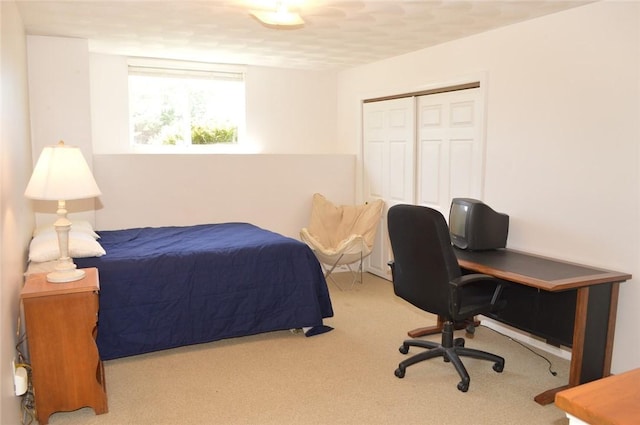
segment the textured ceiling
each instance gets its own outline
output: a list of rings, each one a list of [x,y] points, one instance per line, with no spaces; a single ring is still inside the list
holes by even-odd
[[[373,0],[351,1],[319,0],[290,0],[290,10],[300,12],[306,24],[300,29],[279,29],[267,28],[249,14],[248,10],[274,6],[275,0],[141,1],[48,0],[44,1],[18,0],[17,4],[28,34],[88,38],[91,52],[137,56],[160,57],[220,63],[231,63],[309,69],[340,69],[373,62],[482,32],[582,5],[592,1],[530,1],[518,0],[500,1],[478,0],[474,1],[450,0],[395,1]]]

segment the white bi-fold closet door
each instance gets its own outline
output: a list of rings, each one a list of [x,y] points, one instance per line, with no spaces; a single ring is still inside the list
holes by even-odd
[[[482,198],[484,145],[484,103],[480,87],[420,95],[413,95],[386,100],[370,101],[363,102],[363,178],[364,200],[383,199],[387,209],[393,205],[403,203],[429,206],[440,211],[447,217],[451,199],[455,197]],[[374,274],[390,279],[390,271],[386,263],[393,257],[387,236],[386,210],[377,234],[375,247],[366,264],[366,269]]]

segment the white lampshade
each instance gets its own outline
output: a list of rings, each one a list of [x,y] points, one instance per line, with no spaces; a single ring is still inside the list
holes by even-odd
[[[61,140],[58,145],[45,147],[42,152],[37,162],[30,180],[25,191],[25,196],[32,199],[43,200],[71,200],[95,197],[101,195],[100,191],[87,163],[78,147],[65,145]]]
[[[65,145],[61,140],[58,145],[44,148],[37,162],[25,192],[25,196],[32,199],[58,201],[57,213],[59,217],[54,224],[57,233],[59,250],[60,254],[54,271],[47,275],[47,281],[55,283],[64,283],[82,279],[85,274],[83,270],[78,270],[69,255],[69,232],[72,224],[67,218],[66,201],[95,197],[101,194],[96,182],[79,148]]]

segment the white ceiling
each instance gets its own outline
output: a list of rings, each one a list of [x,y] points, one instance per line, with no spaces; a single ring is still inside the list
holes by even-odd
[[[49,0],[42,1],[18,0],[17,4],[28,34],[83,38],[89,40],[89,50],[94,52],[134,56],[159,57],[219,63],[232,63],[306,69],[340,69],[373,62],[563,10],[593,2],[585,0],[568,1],[516,0],[501,1],[481,0],[472,1],[450,0],[391,1],[379,0],[290,0],[291,10],[299,12],[305,21],[304,27],[297,29],[279,29],[267,28],[249,14],[249,10],[274,5],[275,0],[251,0],[165,1],[145,0],[141,1]]]

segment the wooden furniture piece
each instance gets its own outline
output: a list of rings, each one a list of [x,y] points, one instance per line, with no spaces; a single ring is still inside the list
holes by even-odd
[[[582,385],[558,392],[555,399],[555,404],[567,413],[571,425],[585,423],[592,425],[636,425],[640,419],[640,368],[617,375],[611,376]]]
[[[46,273],[29,275],[21,293],[23,303],[31,365],[37,417],[38,421],[41,425],[46,425],[51,414],[58,411],[70,411],[85,407],[92,407],[97,415],[108,412],[104,370],[95,341],[97,330],[98,296],[99,287],[98,272],[96,268],[85,269],[86,275],[83,279],[66,283],[49,283],[46,279]]]
[[[619,284],[631,278],[630,274],[601,269],[508,249],[484,251],[469,251],[454,249],[460,266],[469,273],[483,273],[499,278],[507,284],[501,297],[507,301],[505,309],[486,316],[546,339],[551,344],[572,347],[569,381],[567,385],[545,391],[534,398],[541,405],[553,403],[555,395],[558,391],[608,376],[610,372],[617,305]],[[440,321],[435,327],[417,329],[409,332],[412,337],[437,332]]]

